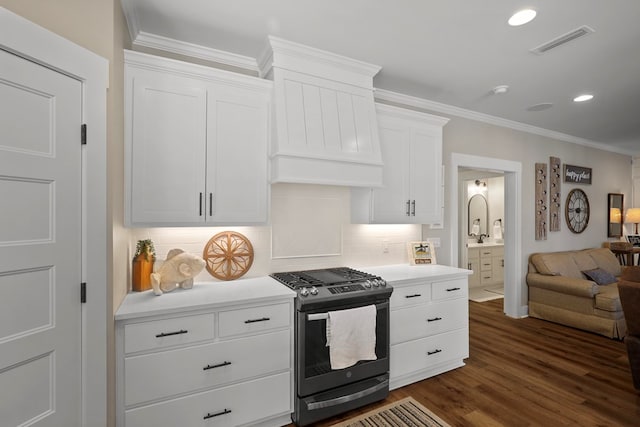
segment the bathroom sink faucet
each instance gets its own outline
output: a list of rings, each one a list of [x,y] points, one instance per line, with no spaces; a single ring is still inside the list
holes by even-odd
[[[484,237],[489,237],[489,236],[485,234],[480,234],[478,237],[478,241],[476,242],[481,244],[484,243]]]

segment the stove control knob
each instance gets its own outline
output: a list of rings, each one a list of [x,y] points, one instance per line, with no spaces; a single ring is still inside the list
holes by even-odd
[[[364,287],[367,288],[371,288],[372,284],[373,283],[369,280],[366,280],[364,283]]]
[[[317,295],[318,293],[318,289],[314,286],[313,286],[310,291],[311,295]]]
[[[386,287],[387,283],[384,279],[379,279],[380,283],[380,286],[385,287]]]
[[[309,294],[309,290],[306,288],[302,288],[300,292],[300,295],[304,297],[308,296]]]
[[[373,279],[372,282],[373,286],[375,287],[379,287],[379,283],[377,279]]]

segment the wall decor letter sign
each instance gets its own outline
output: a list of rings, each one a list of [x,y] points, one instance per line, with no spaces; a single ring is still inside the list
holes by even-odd
[[[565,164],[564,167],[564,182],[567,182],[581,184],[591,184],[592,170],[591,168],[577,166]]]

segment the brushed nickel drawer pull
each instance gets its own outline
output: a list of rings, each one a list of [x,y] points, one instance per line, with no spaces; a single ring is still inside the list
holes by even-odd
[[[203,368],[203,370],[207,370],[214,369],[220,367],[231,365],[231,362],[225,361],[223,362],[218,364],[212,365],[208,365]]]
[[[180,329],[182,330],[172,332],[164,333],[165,332],[155,335],[156,338],[158,338],[176,335],[185,334],[189,332],[186,330],[184,330]]]
[[[244,323],[246,324],[260,322],[268,321],[271,319],[268,317],[262,317],[264,318],[255,319],[251,319],[247,320],[246,319]]]
[[[207,415],[202,419],[206,420],[215,417],[231,413],[232,411],[228,409],[225,408],[224,410],[216,413],[210,414],[212,413],[207,413]]]

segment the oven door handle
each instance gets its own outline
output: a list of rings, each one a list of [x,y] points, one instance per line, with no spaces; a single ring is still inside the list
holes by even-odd
[[[359,399],[366,396],[374,393],[385,388],[389,388],[389,380],[387,379],[374,386],[364,390],[348,395],[316,402],[307,403],[307,410],[315,410],[334,406],[342,404]]]
[[[307,314],[307,320],[310,321],[323,320],[327,320],[329,317],[329,312],[325,312],[323,313],[315,313]],[[387,302],[383,302],[385,303],[381,303],[375,304],[377,312],[384,308],[388,307],[389,303]]]
[[[327,320],[329,316],[329,313],[316,313],[312,314],[308,314],[307,317],[308,321],[325,320]]]

